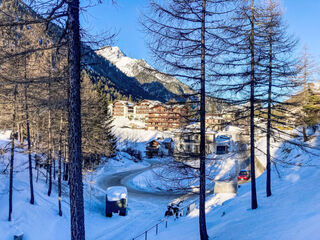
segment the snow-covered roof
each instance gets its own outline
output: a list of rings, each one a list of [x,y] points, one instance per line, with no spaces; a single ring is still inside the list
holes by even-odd
[[[108,188],[107,189],[107,193],[108,201],[117,201],[123,199],[127,199],[127,188],[123,186],[113,186]]]
[[[172,139],[170,138],[167,138],[163,139],[164,144],[165,143],[169,143],[172,142]]]
[[[217,116],[206,116],[206,119],[216,119],[223,120],[224,118]]]
[[[200,132],[200,124],[198,121],[197,123],[193,123],[188,125],[184,128],[176,129],[172,132],[176,133],[187,133],[196,132],[196,131]],[[206,133],[215,134],[218,132],[210,128],[207,128],[206,131]]]
[[[127,104],[130,102],[123,100],[115,100],[113,103],[113,104],[118,103]]]
[[[228,132],[242,132],[246,130],[243,129],[235,126],[229,125],[225,127],[225,131]]]
[[[224,135],[220,135],[216,137],[216,144],[219,145],[230,145],[231,137],[231,136]]]

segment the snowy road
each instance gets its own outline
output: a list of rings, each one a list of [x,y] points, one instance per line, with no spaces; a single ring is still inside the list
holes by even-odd
[[[133,186],[130,182],[133,178],[140,174],[144,172],[161,166],[163,164],[156,163],[152,163],[150,166],[138,169],[130,170],[109,175],[106,175],[99,180],[98,182],[98,186],[102,189],[106,189],[111,186],[123,186],[127,187],[129,197],[142,198],[151,198],[149,197],[160,199],[166,199],[169,201],[168,202],[180,196],[182,194],[177,194],[170,192],[160,191],[148,192],[141,189],[138,189]]]

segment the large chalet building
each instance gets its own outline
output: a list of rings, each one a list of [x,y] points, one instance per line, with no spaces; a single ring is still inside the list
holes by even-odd
[[[172,102],[165,104],[158,101],[147,100],[143,100],[137,103],[133,103],[128,101],[115,100],[109,110],[115,118],[119,117],[123,117],[132,120],[137,120],[145,122],[145,130],[156,130],[163,131],[176,129],[183,128],[189,124],[189,120],[188,118],[190,114],[189,111],[188,106]],[[225,127],[227,123],[226,119],[229,120],[230,116],[221,116],[220,114],[206,113],[206,126],[216,131],[221,131]]]
[[[178,104],[172,104],[168,105],[160,103],[159,101],[143,100],[136,104],[126,101],[117,100],[113,103],[111,112],[114,117],[122,117],[137,120],[144,121],[146,124],[146,130],[158,130],[162,131],[175,129],[183,127],[187,125],[188,123],[187,117],[188,113],[188,107],[184,105]]]
[[[117,100],[113,102],[112,115],[115,117],[128,117],[128,102],[126,101]]]
[[[145,122],[148,117],[149,113],[152,110],[150,109],[156,105],[161,105],[161,102],[156,101],[144,100],[143,100],[141,101],[135,105],[135,110],[136,108],[135,115],[135,119],[140,120],[144,120]]]
[[[166,105],[160,104],[162,105],[157,105],[151,108],[146,119],[147,129],[154,130],[158,130],[162,131],[176,129],[181,128],[187,125],[188,123],[188,107],[183,105]]]

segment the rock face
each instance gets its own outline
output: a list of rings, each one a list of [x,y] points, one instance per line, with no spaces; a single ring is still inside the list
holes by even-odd
[[[154,99],[162,101],[167,101],[173,98],[181,100],[183,95],[189,94],[193,93],[192,89],[178,80],[174,77],[160,72],[147,64],[145,60],[141,59],[140,60],[131,58],[126,56],[118,47],[106,46],[95,52],[99,55],[104,58],[117,68],[128,77],[134,78],[147,93],[151,95]]]

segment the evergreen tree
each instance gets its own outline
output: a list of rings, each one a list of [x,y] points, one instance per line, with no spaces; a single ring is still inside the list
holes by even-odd
[[[220,34],[219,25],[224,16],[228,11],[225,4],[235,2],[230,0],[203,0],[181,1],[172,0],[164,2],[156,1],[151,2],[151,12],[149,16],[145,16],[141,22],[150,37],[149,47],[154,55],[154,57],[165,65],[166,71],[193,85],[197,89],[200,120],[200,133],[195,133],[200,135],[200,154],[196,157],[199,164],[198,173],[200,185],[199,204],[199,227],[201,240],[208,239],[206,224],[205,208],[206,190],[206,165],[205,136],[206,88],[211,80],[214,86],[216,79],[209,74],[214,72],[216,60],[221,52],[221,48],[222,37]]]
[[[320,95],[316,94],[311,88],[308,88],[308,97],[305,104],[302,109],[305,114],[303,121],[308,125],[306,126],[312,126],[314,129],[316,126],[320,121]]]
[[[267,163],[266,170],[267,174],[266,189],[266,193],[267,197],[271,196],[271,165],[270,142],[271,134],[278,128],[272,128],[272,123],[286,125],[282,118],[275,114],[272,114],[272,109],[275,104],[278,109],[285,104],[281,100],[293,93],[294,89],[298,86],[296,82],[292,81],[297,73],[296,66],[297,62],[293,56],[293,52],[297,42],[293,36],[287,34],[287,28],[282,19],[282,14],[277,0],[270,0],[263,5],[260,17],[260,21],[265,30],[262,35],[265,42],[264,46],[266,46],[264,50],[264,61],[260,64],[265,70],[265,81],[262,81],[260,87],[262,92],[267,92],[267,97],[264,99],[262,93],[259,101],[267,103],[267,113],[266,120],[267,124],[266,133],[267,142],[266,153]],[[288,110],[283,113],[288,117],[291,113]]]
[[[83,136],[82,140],[83,144],[83,152],[86,163],[90,163],[90,164],[95,162],[99,163],[102,157],[109,157],[114,155],[116,147],[116,139],[112,132],[112,118],[108,110],[108,103],[106,94],[103,89],[103,84],[99,81],[96,85],[92,85],[91,81],[87,74],[83,71],[82,78],[82,88],[81,92],[82,98],[82,122]]]

